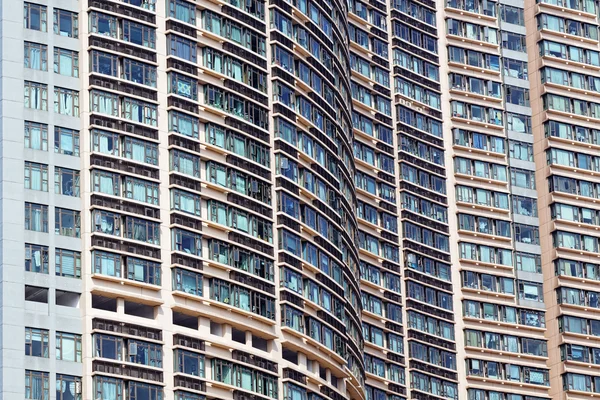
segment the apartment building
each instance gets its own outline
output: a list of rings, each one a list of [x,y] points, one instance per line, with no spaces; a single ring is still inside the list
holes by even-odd
[[[204,400],[209,399],[362,400],[447,399],[490,400],[590,399],[600,393],[599,243],[600,101],[599,3],[593,0],[243,0],[3,0],[1,82],[2,148],[2,348],[0,398],[48,400]]]

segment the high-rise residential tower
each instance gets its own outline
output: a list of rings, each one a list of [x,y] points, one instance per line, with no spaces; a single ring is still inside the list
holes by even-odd
[[[0,172],[0,294],[0,399],[92,400],[496,400],[591,399],[600,395],[600,81],[599,2],[589,0],[0,0]]]

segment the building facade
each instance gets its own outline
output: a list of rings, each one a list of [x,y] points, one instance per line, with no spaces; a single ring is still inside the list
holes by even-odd
[[[447,399],[490,400],[588,399],[600,394],[599,242],[600,102],[599,4],[595,1],[525,0],[2,0],[1,124],[2,174],[2,225],[0,399],[201,400],[209,399],[362,400]]]

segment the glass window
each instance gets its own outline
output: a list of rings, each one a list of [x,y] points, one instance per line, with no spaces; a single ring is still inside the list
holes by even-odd
[[[25,270],[32,272],[48,274],[49,272],[49,250],[47,246],[44,246],[25,243]]]
[[[124,178],[124,188],[123,195],[127,198],[149,204],[155,205],[159,205],[159,185],[156,183],[143,180],[127,176]]]
[[[82,356],[82,340],[81,335],[61,332],[56,332],[56,359],[60,360],[76,362],[81,362]]]
[[[128,58],[123,58],[123,69],[122,74],[123,78],[127,80],[132,82],[142,84],[151,87],[156,87],[156,79],[157,70],[155,66],[150,65],[137,61],[132,60]]]
[[[43,71],[47,71],[48,51],[48,46],[46,45],[30,42],[24,42],[24,64],[25,68],[29,68]]]
[[[198,296],[202,296],[203,290],[203,281],[202,274],[191,271],[185,270],[176,267],[173,271],[173,290],[180,291],[185,293],[194,295]]]
[[[192,25],[196,25],[196,9],[195,5],[183,0],[169,0],[168,6],[169,8],[169,16]]]
[[[80,234],[81,224],[80,211],[72,210],[61,208],[55,208],[55,234],[59,235],[79,238]]]
[[[80,377],[71,376],[62,374],[56,374],[56,400],[82,400],[81,389],[82,381]]]
[[[25,108],[36,109],[36,110],[47,111],[48,109],[48,86],[44,84],[28,81],[24,81],[24,104]]]
[[[79,116],[79,91],[56,87],[54,89],[54,112],[59,114],[77,117]]]
[[[55,127],[54,138],[54,143],[55,153],[57,153],[74,156],[79,156],[80,148],[80,140],[79,131],[74,130],[60,127]]]
[[[123,19],[122,37],[125,41],[136,44],[140,46],[147,47],[151,49],[155,49],[156,43],[156,36],[155,29],[142,24],[136,23],[128,19]]]
[[[78,14],[73,12],[68,11],[55,8],[54,11],[54,33],[58,35],[74,38],[78,38]]]
[[[106,36],[117,38],[117,19],[115,16],[109,15],[95,11],[91,11],[89,16],[90,26],[90,32],[95,33]]]
[[[38,400],[50,400],[49,389],[49,373],[45,372],[29,370],[25,370],[25,399]]]
[[[24,28],[29,29],[35,30],[43,32],[47,32],[47,7],[42,5],[32,3],[24,2]]]
[[[48,127],[46,124],[36,123],[38,122],[25,121],[24,126],[24,147],[36,150],[47,151],[48,149]]]
[[[77,51],[73,51],[59,48],[54,48],[54,72],[66,76],[75,77],[75,78],[79,77],[79,54]]]
[[[122,117],[130,121],[150,125],[156,127],[157,125],[157,105],[149,103],[139,100],[127,97],[122,98],[122,108],[121,106]]]
[[[55,172],[54,178],[55,188],[55,193],[62,195],[75,197],[79,197],[80,193],[80,172],[76,170],[55,166],[54,170]]]
[[[24,166],[24,185],[25,189],[48,192],[48,166],[44,164],[40,164],[27,161],[25,161]]]
[[[175,251],[179,251],[197,256],[202,256],[202,238],[199,234],[177,228],[172,229],[172,249]]]
[[[48,206],[46,205],[31,203],[25,203],[25,229],[40,232],[48,232]]]
[[[49,331],[44,329],[31,328],[27,327],[25,329],[25,355],[30,356],[48,358],[49,356]]]
[[[75,278],[81,278],[81,252],[57,248],[55,251],[55,275],[59,276]]]

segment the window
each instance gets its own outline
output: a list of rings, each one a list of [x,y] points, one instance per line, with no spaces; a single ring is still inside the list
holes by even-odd
[[[24,42],[24,64],[25,68],[35,69],[36,70],[47,71],[47,67],[48,51],[47,45],[40,44],[31,42]]]
[[[500,6],[500,12],[502,21],[505,22],[522,26],[524,26],[524,9],[502,4]]]
[[[194,295],[198,296],[202,296],[203,282],[202,278],[202,274],[196,273],[191,271],[175,268],[173,271],[173,290],[180,291],[185,293]]]
[[[77,117],[79,116],[79,91],[56,87],[54,89],[54,111],[59,114]]]
[[[531,117],[523,115],[511,113],[506,113],[507,121],[507,128],[508,130],[520,133],[526,133],[531,134]]]
[[[123,69],[122,74],[124,79],[132,82],[142,84],[151,87],[156,87],[156,79],[157,70],[155,66],[150,65],[140,62],[125,58],[123,61]]]
[[[201,235],[191,232],[177,228],[172,230],[172,249],[175,251],[180,251],[189,254],[198,256],[202,256],[202,239]]]
[[[118,109],[119,99],[118,95],[113,94],[97,90],[91,90],[91,111],[116,117],[118,117]]]
[[[200,178],[200,162],[198,157],[194,155],[175,150],[170,151],[171,164],[171,170],[198,178]]]
[[[528,216],[533,217],[537,217],[537,200],[533,198],[526,197],[515,195],[513,195],[513,210],[516,214]]]
[[[100,399],[123,400],[124,382],[119,379],[97,375],[93,377],[94,381],[94,399]]]
[[[505,98],[506,102],[512,104],[522,106],[529,107],[530,102],[529,101],[529,90],[524,88],[513,86],[505,85]]]
[[[143,101],[127,97],[122,100],[122,117],[128,120],[139,123],[147,124],[153,126],[157,126],[157,105],[148,103]]]
[[[92,72],[110,76],[117,77],[118,75],[118,56],[114,54],[106,53],[95,50],[90,51],[91,66]],[[56,69],[56,63],[55,66]]]
[[[56,332],[56,359],[60,360],[76,362],[81,362],[82,356],[82,340],[81,335],[61,332]]]
[[[505,49],[517,51],[522,52],[526,52],[525,36],[511,32],[503,31],[502,34],[502,47]]]
[[[68,11],[54,8],[54,33],[58,35],[74,38],[78,38],[78,14],[73,12]]]
[[[80,218],[80,212],[78,211],[60,208],[55,208],[55,234],[58,235],[79,238],[80,236],[81,221]]]
[[[49,330],[33,328],[25,327],[25,355],[28,356],[38,357],[49,358]]]
[[[81,400],[81,387],[82,383],[81,378],[78,377],[60,374],[56,374],[56,400]]]
[[[531,189],[535,189],[535,172],[533,171],[519,169],[511,168],[511,182],[513,186]]]
[[[123,22],[123,26],[122,37],[125,41],[149,48],[154,49],[156,40],[155,35],[155,29],[126,19]]]
[[[47,372],[34,371],[30,370],[25,370],[25,399],[38,400],[50,400],[49,391],[49,373]]]
[[[177,349],[175,352],[175,371],[186,374],[199,377],[204,377],[204,364],[205,362],[204,355],[185,350]]]
[[[189,137],[198,138],[199,136],[199,123],[197,118],[187,114],[172,110],[167,113],[169,113],[169,130]]]
[[[118,134],[96,129],[92,129],[92,151],[115,156],[120,156],[119,146],[120,148],[120,139]]]
[[[48,127],[46,124],[36,123],[38,122],[25,121],[24,126],[24,144],[25,148],[30,148],[30,149],[46,151],[48,150]]]
[[[160,225],[157,223],[133,217],[126,217],[124,237],[130,239],[152,244],[156,245],[160,245]]]
[[[24,183],[25,189],[48,192],[48,166],[44,164],[33,163],[31,162],[25,161],[24,166]]]
[[[519,224],[514,224],[515,234],[515,241],[528,244],[534,244],[539,245],[539,228],[534,226]]]
[[[195,101],[198,100],[198,87],[197,80],[181,74],[170,72],[168,75],[168,93],[172,93]]]
[[[121,236],[121,219],[120,215],[108,212],[95,210],[93,214],[94,223],[96,232],[100,232],[111,235],[116,236]]]
[[[169,16],[189,24],[194,25],[196,24],[196,9],[195,5],[183,0],[169,0]]]
[[[157,183],[151,182],[126,176],[124,182],[124,196],[130,199],[150,204],[157,205],[159,204],[159,198],[158,194],[159,190]]]
[[[46,205],[31,203],[25,203],[25,229],[28,230],[40,232],[48,232],[48,206]]]
[[[96,11],[92,11],[89,16],[90,26],[90,33],[95,33],[106,36],[117,38],[117,26],[118,22],[116,17],[112,15],[103,14]]]
[[[55,275],[58,276],[76,278],[81,278],[81,253],[77,251],[68,250],[56,248],[55,251]]]
[[[513,158],[524,161],[529,161],[533,162],[533,144],[529,143],[515,141],[509,140],[509,152],[510,158]]]
[[[92,251],[93,267],[93,273],[115,277],[122,277],[121,259],[120,255],[101,251]]]
[[[29,29],[35,30],[43,32],[47,32],[47,7],[42,5],[24,2],[24,28]]]
[[[32,272],[48,274],[49,272],[49,251],[47,246],[44,246],[25,243],[25,270]]]
[[[518,285],[519,289],[519,299],[541,302],[543,301],[543,287],[541,283],[523,281],[519,281]]]
[[[62,154],[75,156],[79,156],[80,149],[79,138],[79,131],[74,130],[60,127],[55,127],[54,142],[55,152]]]
[[[177,189],[171,189],[171,209],[180,211],[194,215],[201,216],[200,196],[196,194],[184,191]]]
[[[75,197],[79,197],[80,193],[80,172],[76,170],[73,170],[61,167],[54,167],[55,175],[54,173],[55,193],[57,194]]]
[[[526,272],[541,273],[541,260],[539,255],[518,252],[515,255],[515,259],[516,265],[518,270],[521,270]]]
[[[159,145],[134,138],[126,136],[123,141],[123,148],[122,153],[123,157],[136,161],[153,165],[158,165],[158,146]]]
[[[133,257],[126,257],[127,279],[159,286],[161,283],[161,268],[159,263],[149,261]]]
[[[48,109],[48,86],[44,84],[28,81],[24,81],[24,104],[25,108],[36,109],[36,110],[47,111]]]
[[[75,77],[79,77],[79,53],[76,51],[68,50],[54,47],[54,72],[66,76]]]

